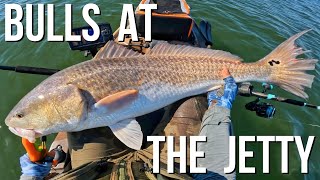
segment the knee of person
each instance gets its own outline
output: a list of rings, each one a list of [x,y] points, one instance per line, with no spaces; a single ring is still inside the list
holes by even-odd
[[[202,126],[209,125],[228,125],[228,127],[231,123],[231,120],[229,116],[220,115],[218,114],[213,113],[211,114],[210,114],[206,116],[204,116],[202,122]]]

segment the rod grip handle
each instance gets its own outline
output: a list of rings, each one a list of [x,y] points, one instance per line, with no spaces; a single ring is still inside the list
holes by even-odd
[[[284,102],[296,105],[301,106],[305,106],[305,103],[303,102],[291,99],[287,99],[282,102]]]

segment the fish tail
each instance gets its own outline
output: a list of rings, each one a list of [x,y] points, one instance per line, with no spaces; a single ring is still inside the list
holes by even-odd
[[[304,90],[305,87],[311,88],[314,78],[314,76],[306,73],[306,71],[314,70],[318,60],[314,59],[308,59],[298,58],[296,57],[310,51],[305,51],[301,48],[296,46],[295,42],[298,38],[310,30],[306,30],[293,36],[281,44],[268,55],[264,58],[259,61],[259,63],[263,63],[264,66],[268,66],[271,70],[268,80],[272,83],[291,93],[307,100],[308,96]]]

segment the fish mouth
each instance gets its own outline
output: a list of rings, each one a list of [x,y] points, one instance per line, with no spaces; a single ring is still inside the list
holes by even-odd
[[[29,140],[29,142],[33,143],[37,140],[35,139],[44,135],[39,131],[37,131],[33,129],[25,129],[13,127],[9,127],[9,130],[16,135],[27,139]]]

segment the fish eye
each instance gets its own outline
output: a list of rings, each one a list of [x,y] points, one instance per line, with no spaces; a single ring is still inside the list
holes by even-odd
[[[23,118],[24,114],[23,116],[23,113],[20,113],[16,114],[16,117],[21,118]]]

